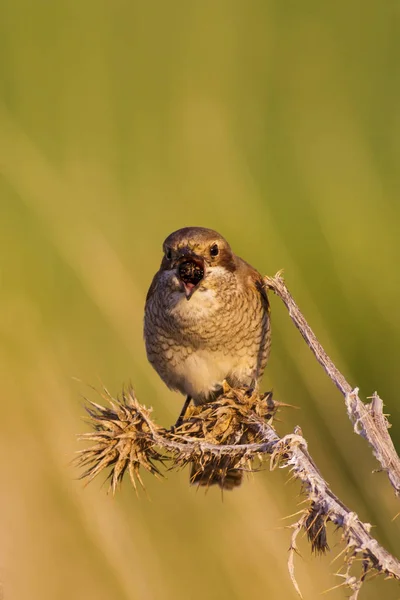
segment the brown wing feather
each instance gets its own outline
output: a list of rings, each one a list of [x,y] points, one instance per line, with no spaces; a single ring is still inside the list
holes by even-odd
[[[247,262],[241,258],[237,256],[237,262],[239,269],[243,273],[243,277],[248,277],[253,283],[255,287],[259,292],[265,309],[269,314],[270,310],[270,306],[268,297],[263,278],[259,272]]]

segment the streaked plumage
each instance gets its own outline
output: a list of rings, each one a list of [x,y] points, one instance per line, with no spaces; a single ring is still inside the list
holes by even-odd
[[[263,373],[268,358],[270,343],[269,305],[260,274],[251,266],[233,253],[227,241],[215,231],[198,227],[188,227],[177,231],[168,236],[163,245],[164,255],[161,265],[152,282],[146,299],[144,332],[148,359],[167,386],[191,397],[196,405],[212,400],[221,388],[224,379],[230,385],[256,387]]]

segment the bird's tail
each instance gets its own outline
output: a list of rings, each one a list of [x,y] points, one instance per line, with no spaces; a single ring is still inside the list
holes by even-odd
[[[190,484],[193,485],[204,486],[208,487],[212,485],[219,485],[222,490],[232,490],[237,487],[240,486],[243,478],[243,470],[232,468],[224,468],[223,466],[217,465],[211,463],[204,466],[198,462],[194,462],[191,467],[190,478]]]

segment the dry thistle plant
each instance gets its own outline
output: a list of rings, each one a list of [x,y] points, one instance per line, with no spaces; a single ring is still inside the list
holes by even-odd
[[[89,421],[94,431],[79,435],[79,439],[95,443],[80,452],[76,463],[85,469],[81,477],[90,481],[106,468],[110,466],[109,479],[114,494],[127,469],[135,491],[138,483],[144,488],[140,473],[141,467],[151,473],[160,476],[162,466],[168,462],[168,468],[181,468],[194,463],[196,467],[191,478],[191,483],[205,485],[217,474],[222,485],[231,470],[253,470],[252,461],[257,458],[262,459],[264,438],[262,430],[253,421],[257,418],[261,424],[272,419],[281,404],[274,401],[271,393],[260,395],[252,393],[245,389],[226,388],[223,395],[214,402],[189,408],[181,425],[168,430],[155,424],[150,417],[151,411],[137,401],[132,388],[122,392],[120,399],[113,399],[106,389],[103,393],[103,398],[109,404],[108,408],[88,400],[86,409],[89,415]]]
[[[294,523],[288,562],[290,575],[297,592],[301,595],[294,573],[294,557],[297,537],[302,530],[306,531],[313,552],[325,552],[328,548],[326,523],[330,522],[342,529],[344,565],[343,582],[352,592],[350,600],[357,600],[363,582],[377,574],[383,574],[388,578],[400,580],[400,562],[380,545],[370,534],[371,524],[362,523],[355,512],[350,511],[332,491],[308,452],[307,445],[299,427],[291,434],[280,437],[271,424],[279,407],[284,406],[273,399],[271,393],[261,394],[245,389],[234,389],[227,386],[216,402],[190,408],[179,428],[164,429],[151,419],[151,410],[138,403],[132,389],[123,392],[119,399],[114,399],[105,389],[103,395],[107,407],[90,401],[87,407],[92,430],[78,437],[92,444],[78,453],[77,464],[85,469],[80,477],[90,481],[107,468],[113,494],[127,471],[136,491],[138,482],[144,488],[140,471],[145,470],[156,476],[161,476],[163,468],[175,469],[194,464],[190,483],[204,485],[213,478],[223,486],[235,470],[254,470],[269,456],[271,469],[288,468],[294,478],[300,480],[303,493],[308,501],[298,520]],[[292,319],[320,363],[345,397],[347,411],[357,433],[366,438],[372,447],[375,456],[387,473],[396,493],[400,494],[400,462],[388,432],[388,423],[382,411],[383,403],[375,393],[370,404],[364,404],[326,354],[298,308],[279,274],[273,278],[265,278],[265,285],[279,295],[287,307]],[[353,568],[356,560],[361,561],[361,573],[356,573]]]

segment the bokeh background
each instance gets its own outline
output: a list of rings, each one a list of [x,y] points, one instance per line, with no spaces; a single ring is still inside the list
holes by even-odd
[[[170,473],[163,482],[144,476],[148,494],[137,498],[127,480],[113,500],[100,478],[85,489],[70,461],[79,447],[75,435],[85,430],[82,395],[96,396],[87,386],[104,384],[114,395],[131,381],[141,401],[153,407],[156,420],[166,425],[175,420],[183,399],[165,388],[146,361],[141,331],[145,293],[160,262],[162,241],[172,230],[189,225],[211,226],[226,235],[236,252],[269,275],[284,267],[287,283],[332,358],[365,398],[377,388],[391,416],[393,441],[399,441],[400,283],[400,235],[399,172],[400,135],[399,6],[394,2],[248,0],[145,2],[117,0],[2,0],[0,7],[0,313],[1,427],[0,566],[5,598],[126,600],[296,598],[286,567],[290,533],[283,518],[299,510],[300,489],[284,472],[259,471],[232,495],[212,489],[206,494],[188,486],[188,472]],[[283,412],[278,429],[282,434],[301,424],[312,454],[335,492],[366,521],[374,524],[374,534],[389,550],[400,555],[399,506],[384,474],[371,474],[377,466],[365,442],[353,434],[341,396],[316,363],[278,299],[272,297],[273,349],[264,384],[281,400],[301,407]],[[334,573],[341,561],[329,564],[342,548],[339,535],[331,530],[331,553],[325,558],[313,558],[304,539],[296,563],[299,584],[306,599],[318,599],[323,591],[342,582]],[[399,599],[399,585],[376,579],[364,588],[361,599]],[[343,587],[329,594],[332,600],[347,597]]]

